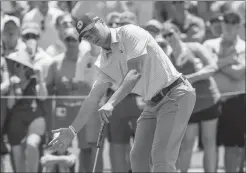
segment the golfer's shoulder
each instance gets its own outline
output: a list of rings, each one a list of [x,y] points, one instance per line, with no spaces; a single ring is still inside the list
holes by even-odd
[[[147,33],[144,29],[136,25],[130,24],[120,27],[119,31],[118,31],[120,35],[120,36],[125,37],[134,37],[132,38],[139,37],[143,37],[143,38],[147,37],[148,34]]]

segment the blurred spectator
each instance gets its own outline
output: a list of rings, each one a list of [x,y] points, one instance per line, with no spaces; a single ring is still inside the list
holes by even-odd
[[[245,72],[246,68],[245,63],[245,51],[245,42],[239,38],[239,29],[241,24],[240,17],[236,12],[228,12],[223,15],[222,30],[222,35],[221,37],[205,41],[204,45],[211,51],[215,58],[218,62],[219,71],[214,76],[220,91],[222,94],[222,99],[223,101],[222,106],[221,115],[219,119],[218,136],[217,143],[224,146],[225,150],[224,163],[226,172],[237,172],[240,165],[241,156],[241,152],[243,152],[243,147],[245,146],[246,122],[246,117],[245,113],[246,109],[246,103],[245,96],[246,98],[245,83]]]
[[[76,151],[75,139],[72,143],[70,148],[69,148],[65,151],[52,152],[50,151],[46,152],[44,156],[42,156],[41,161],[42,167],[43,165],[42,173],[51,173],[55,172],[64,173],[75,173],[76,162],[77,158],[77,154],[70,150],[72,150]],[[57,136],[57,133],[55,133],[53,138]]]
[[[30,22],[34,22],[40,24],[41,26],[42,31],[40,37],[39,44],[43,49],[47,49],[47,47],[56,42],[59,38],[58,32],[55,27],[55,23],[58,16],[64,13],[64,12],[55,8],[50,8],[48,5],[48,1],[37,1],[37,7],[32,10],[24,15],[23,19],[23,23]]]
[[[13,15],[21,19],[22,15],[22,11],[24,10],[18,1],[1,1],[1,11],[5,12],[3,13],[9,15]]]
[[[123,8],[122,1],[78,1],[72,11],[72,16],[77,16],[79,19],[84,13],[91,12],[99,16],[105,21],[108,14],[115,11],[121,13],[125,11]]]
[[[1,99],[0,106],[1,111],[0,118],[0,150],[1,168],[1,172],[5,172],[5,166],[4,162],[6,154],[8,154],[8,150],[7,146],[6,141],[4,141],[5,130],[5,126],[7,113],[7,103],[5,98],[0,98]],[[0,60],[1,67],[0,72],[0,96],[6,96],[8,93],[10,87],[9,76],[7,65],[4,57],[1,57],[1,62]]]
[[[13,158],[13,162],[14,168],[16,172],[38,172],[39,164],[40,151],[39,147],[40,147],[45,130],[45,122],[44,117],[43,106],[41,100],[45,99],[47,95],[46,85],[45,85],[43,76],[39,69],[35,69],[32,64],[31,59],[29,55],[26,51],[20,50],[7,56],[7,60],[11,61],[14,65],[14,69],[11,73],[10,81],[11,85],[8,102],[9,113],[10,113],[7,124],[7,131],[9,144],[11,145],[11,151]]]
[[[216,134],[218,118],[220,114],[219,109],[219,105],[220,95],[216,84],[213,78],[211,77],[217,69],[216,64],[212,58],[210,52],[204,47],[200,43],[194,42],[185,43],[181,40],[179,30],[174,24],[170,23],[165,23],[163,26],[162,35],[168,42],[172,48],[172,53],[170,56],[172,62],[179,72],[183,73],[186,77],[191,83],[196,90],[196,103],[181,145],[178,162],[178,168],[183,172],[187,172],[189,168],[196,136],[198,135],[198,125],[201,124],[202,126],[202,140],[204,148],[204,170],[207,172],[216,172],[217,167],[216,165],[217,161],[216,148]]]
[[[141,1],[138,0],[134,1],[120,1],[122,4],[123,9],[125,12],[128,11],[134,13],[136,16],[136,20],[138,25],[144,25],[147,21],[152,19],[153,17],[153,6],[154,2],[152,1]]]
[[[221,23],[222,21],[222,16],[218,15],[214,15],[216,16],[212,16],[209,21],[209,25],[211,33],[212,33],[212,37],[217,38],[215,37],[220,37],[222,33]],[[209,39],[209,37],[207,34],[207,39]]]
[[[25,48],[25,44],[20,40],[20,21],[17,17],[13,16],[5,15],[4,16],[1,21],[1,32],[2,40],[1,38],[2,44],[2,50],[1,54],[5,56],[9,55],[11,53],[21,49]]]
[[[68,28],[73,26],[73,19],[70,13],[66,13],[62,15],[58,17],[57,16],[56,27],[57,31],[58,29],[59,35],[59,39],[53,44],[49,46],[46,50],[46,51],[49,55],[53,57],[58,55],[66,51],[65,43],[63,42],[64,40],[64,30]]]
[[[172,49],[170,45],[168,44],[167,40],[166,40],[161,36],[163,35],[159,35],[155,37],[155,39],[158,44],[166,54],[169,58],[171,54],[172,53]]]
[[[211,5],[215,2],[213,1],[196,1],[197,4],[196,8],[197,12],[197,16],[201,18],[205,21],[208,21],[210,19],[211,15],[211,9],[210,11]]]
[[[135,14],[131,12],[127,12],[129,11],[121,13],[120,17],[120,21],[119,22],[120,26],[123,26],[128,24],[132,24],[137,25],[137,19]]]
[[[114,28],[118,27],[119,25],[121,13],[117,12],[111,12],[113,13],[109,13],[106,18],[106,22],[109,27]]]
[[[177,26],[181,32],[181,39],[182,37],[183,41],[190,42],[192,41],[201,42],[203,41],[205,34],[205,25],[204,20],[188,12],[185,7],[185,2],[183,1],[171,1],[173,2],[169,2],[167,10],[168,10],[168,12],[169,20]]]
[[[22,39],[26,45],[26,48],[24,49],[29,55],[32,62],[35,67],[36,68],[40,69],[45,81],[47,88],[49,96],[50,95],[54,94],[54,77],[55,65],[53,60],[39,45],[39,41],[41,34],[41,27],[38,23],[32,22],[26,22],[28,23],[23,23],[22,30],[21,28],[21,33]],[[45,106],[43,107],[46,121],[46,132],[50,133],[51,124],[50,120],[52,109],[52,99],[48,98],[49,99],[44,100],[42,104]]]
[[[91,88],[89,84],[82,80],[83,74],[77,73],[77,68],[85,68],[86,64],[78,64],[81,55],[79,51],[79,44],[77,30],[73,27],[66,29],[64,33],[64,41],[66,48],[66,52],[60,54],[53,59],[57,62],[56,80],[56,84],[55,84],[57,96],[71,96],[66,99],[61,98],[56,99],[56,108],[54,118],[54,123],[53,128],[58,128],[65,127],[72,123],[73,119],[77,115],[83,101],[83,97],[87,96]],[[79,172],[89,172],[92,170],[96,149],[97,138],[100,126],[100,120],[96,112],[92,116],[85,128],[78,134],[78,139],[80,152],[79,159]],[[97,172],[103,169],[103,164],[102,155],[98,158]],[[82,96],[82,98],[73,98],[73,96]],[[91,63],[91,68],[93,67]]]
[[[217,2],[213,2],[210,7],[210,15],[208,16],[209,20],[207,22],[206,20],[207,28],[206,33],[204,41],[212,38],[216,38],[221,36],[222,32],[221,24],[222,22],[222,16],[225,12],[230,11],[231,11],[232,8],[231,3],[233,2],[221,1],[215,1]]]
[[[241,19],[241,23],[239,31],[239,35],[241,39],[245,41],[246,39],[246,2],[244,1],[236,1],[234,2],[233,3],[233,10],[239,14]]]
[[[151,20],[150,20],[145,24],[143,28],[149,32],[154,38],[159,34],[160,34],[161,28],[162,30],[162,25],[158,20],[154,19],[153,19]]]
[[[153,18],[161,22],[162,23],[168,20],[169,18],[168,14],[168,10],[170,3],[171,2],[163,1],[155,1],[154,4],[153,14]]]

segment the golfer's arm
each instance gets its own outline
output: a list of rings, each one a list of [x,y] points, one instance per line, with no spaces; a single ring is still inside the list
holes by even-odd
[[[130,69],[129,71],[122,82],[120,86],[111,97],[108,101],[107,103],[109,103],[114,107],[122,101],[133,89],[141,77],[141,72],[145,55],[142,55],[142,56],[132,59],[128,61],[128,69]]]
[[[84,101],[81,107],[77,116],[74,121],[74,122],[70,125],[74,127],[77,133],[87,124],[89,117],[94,111],[99,109],[98,108],[100,102],[106,91],[111,85],[111,83],[109,82],[98,81],[100,80],[96,81],[89,95]]]

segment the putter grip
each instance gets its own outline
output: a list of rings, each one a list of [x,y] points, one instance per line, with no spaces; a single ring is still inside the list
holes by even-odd
[[[101,144],[102,145],[104,133],[105,125],[105,124],[104,122],[101,126],[99,133],[98,139],[97,142],[97,148],[100,148]]]

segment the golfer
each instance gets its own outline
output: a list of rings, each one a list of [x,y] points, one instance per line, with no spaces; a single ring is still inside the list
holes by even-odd
[[[65,150],[79,131],[86,125],[91,114],[98,108],[99,104],[107,89],[114,83],[118,88],[108,101],[98,110],[100,118],[103,122],[108,123],[115,107],[120,102],[131,92],[142,96],[146,103],[144,110],[137,122],[137,126],[134,144],[130,156],[132,172],[176,172],[175,164],[178,156],[180,145],[195,103],[195,90],[184,76],[177,71],[167,56],[159,46],[155,40],[148,32],[141,28],[132,24],[113,29],[107,27],[103,20],[91,13],[86,13],[76,21],[76,27],[79,34],[79,39],[86,39],[91,43],[99,46],[103,49],[95,64],[98,70],[98,76],[89,95],[85,100],[74,122],[67,128],[56,129],[53,133],[60,132],[60,135],[52,140],[49,144],[53,150]],[[152,162],[150,170],[150,157]]]

